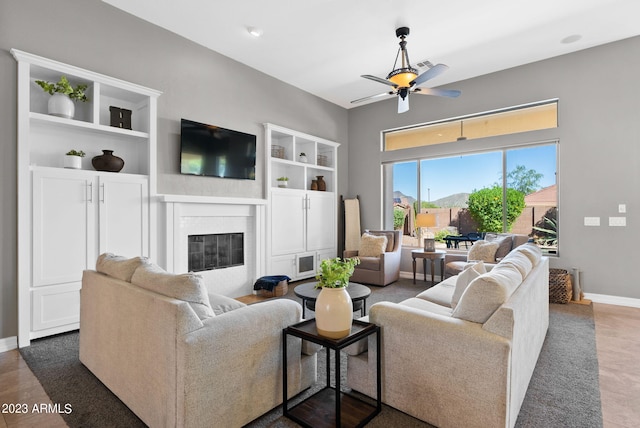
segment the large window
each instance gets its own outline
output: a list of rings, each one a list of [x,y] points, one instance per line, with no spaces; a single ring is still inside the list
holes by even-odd
[[[393,198],[386,203],[393,203],[394,228],[404,230],[404,245],[419,246],[413,222],[417,213],[424,212],[436,214],[437,224],[430,232],[434,233],[441,246],[445,245],[444,237],[448,235],[464,235],[487,232],[509,232],[529,235],[548,254],[557,254],[558,244],[557,223],[556,154],[557,142],[537,145],[467,154],[461,156],[411,160],[392,164],[391,183],[387,183],[387,188],[393,189]]]

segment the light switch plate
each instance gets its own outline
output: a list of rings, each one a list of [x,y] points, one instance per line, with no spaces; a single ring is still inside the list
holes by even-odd
[[[609,226],[626,226],[626,217],[609,217]]]
[[[621,213],[626,213],[626,204],[619,204],[618,207],[618,212]]]
[[[587,226],[600,226],[600,217],[584,217],[584,225]]]

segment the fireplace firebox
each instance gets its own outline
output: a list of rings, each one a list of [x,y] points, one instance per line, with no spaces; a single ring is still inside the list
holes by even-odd
[[[194,272],[218,269],[244,265],[244,233],[222,233],[220,234],[188,235],[188,270]]]

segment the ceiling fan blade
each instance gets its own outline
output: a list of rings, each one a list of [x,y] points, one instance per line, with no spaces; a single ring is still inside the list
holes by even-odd
[[[448,97],[454,98],[458,97],[462,92],[458,90],[451,90],[435,88],[416,88],[413,92],[429,95]]]
[[[449,67],[443,64],[438,64],[421,74],[415,79],[410,83],[410,86],[416,86],[420,85],[425,82],[436,77],[446,71]]]
[[[403,98],[400,96],[398,96],[398,113],[403,113],[409,110],[409,98],[408,94]]]
[[[395,93],[393,92],[386,92],[384,93],[378,94],[358,99],[351,101],[351,103],[356,103],[383,96],[389,95],[393,95]]]
[[[361,77],[378,82],[387,85],[395,87],[393,88],[397,87],[397,85],[390,81],[376,76],[370,75],[362,75]]]

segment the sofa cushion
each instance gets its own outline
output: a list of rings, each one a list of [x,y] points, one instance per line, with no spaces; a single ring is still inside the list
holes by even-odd
[[[235,299],[223,295],[212,293],[208,295],[210,305],[215,315],[220,315],[227,312],[247,306],[247,305]]]
[[[496,250],[495,259],[498,260],[504,257],[512,250],[513,244],[513,234],[499,234],[487,233],[484,239],[489,242],[494,242],[498,243],[498,249]]]
[[[469,264],[457,277],[455,288],[454,292],[451,299],[450,305],[452,309],[455,309],[462,295],[468,286],[474,279],[487,272],[483,262],[481,261],[474,264]]]
[[[452,309],[423,299],[415,298],[410,298],[398,303],[401,305],[421,310],[440,315],[444,316],[451,317],[452,313]]]
[[[456,287],[457,275],[448,278],[432,287],[418,294],[416,297],[425,300],[447,307],[451,307],[452,297]]]
[[[477,240],[472,246],[468,253],[467,258],[470,261],[474,261],[495,262],[495,258],[496,252],[499,246],[498,242],[491,242],[483,240]]]
[[[128,258],[110,253],[103,253],[98,258],[96,264],[96,271],[124,281],[131,282],[131,278],[137,268],[146,262],[146,259],[141,257]]]
[[[361,263],[356,267],[359,269],[371,270],[376,271],[380,271],[381,269],[380,263],[382,259],[378,256],[374,257],[367,257],[357,256]]]
[[[533,265],[532,261],[522,252],[518,251],[513,251],[503,258],[499,264],[500,265],[510,264],[517,268],[521,275],[523,279],[527,276],[532,269]]]
[[[131,283],[145,289],[173,298],[188,302],[198,316],[202,320],[215,316],[215,314],[211,306],[205,285],[202,276],[191,273],[179,274],[174,274],[164,271],[161,267],[149,262],[138,267],[135,271],[131,279]]]
[[[542,256],[542,252],[540,248],[536,245],[532,243],[526,243],[521,245],[516,248],[517,252],[521,253],[527,256],[531,260],[533,267],[537,266]]]
[[[380,235],[382,236],[373,235],[366,233],[362,235],[362,237],[359,252],[359,256],[364,257],[377,257],[385,251],[387,247],[388,240],[386,236]]]

